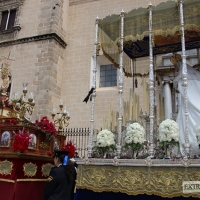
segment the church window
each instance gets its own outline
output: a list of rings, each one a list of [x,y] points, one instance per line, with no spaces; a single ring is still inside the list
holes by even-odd
[[[100,68],[100,80],[99,87],[108,87],[117,86],[117,71],[116,66],[115,68],[113,64],[108,64],[110,65],[101,65]]]
[[[13,27],[15,23],[16,13],[16,8],[15,10],[11,10],[3,11],[2,14],[1,26],[0,29],[1,31],[6,30],[12,29],[12,27]]]

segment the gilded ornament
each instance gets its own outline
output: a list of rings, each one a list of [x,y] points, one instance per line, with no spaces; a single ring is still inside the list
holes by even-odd
[[[8,117],[14,118],[18,118],[18,115],[14,110],[10,110],[7,114]]]
[[[42,176],[48,176],[52,167],[53,167],[53,164],[49,163],[44,164],[42,166],[42,171],[41,169],[42,173]]]
[[[125,193],[129,195],[134,195],[143,194],[154,195],[171,198],[177,196],[188,196],[182,192],[182,184],[183,180],[188,180],[199,181],[200,173],[198,173],[198,168],[194,167],[187,168],[183,167],[152,167],[150,168],[146,166],[107,166],[83,165],[79,165],[79,170],[76,185],[78,189],[91,189],[96,192],[110,191],[115,192],[120,192]],[[200,194],[191,194],[196,197],[196,196],[200,197]]]
[[[30,177],[31,177],[35,176],[37,171],[37,167],[36,164],[34,164],[30,162],[31,163],[25,163],[23,166],[24,175]]]
[[[40,143],[39,148],[41,149],[45,149],[43,150],[48,149],[49,149],[49,145],[45,142],[41,142],[43,143]]]
[[[1,161],[0,164],[0,174],[5,175],[11,175],[13,168],[13,163],[7,160],[3,161]]]

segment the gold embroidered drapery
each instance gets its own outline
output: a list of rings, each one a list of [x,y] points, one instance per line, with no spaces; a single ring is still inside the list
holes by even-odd
[[[153,25],[152,23],[153,31],[153,35],[154,55],[158,54],[167,53],[174,51],[181,51],[181,33],[179,7],[178,9],[177,1],[168,1],[160,4],[153,8]],[[124,60],[124,71],[127,76],[132,76],[131,67],[130,62],[127,55],[131,58],[135,58],[147,56],[149,55],[149,43],[148,39],[149,33],[149,14],[147,8],[138,8],[131,11],[125,14],[124,31],[124,50],[126,54]],[[99,26],[99,40],[100,44],[105,56],[109,59],[118,67],[119,64],[118,59],[120,40],[119,36],[120,34],[120,15],[112,15],[106,17],[100,21]],[[184,0],[184,13],[185,31],[186,49],[196,48],[200,46],[200,12],[199,14],[200,6],[200,0]]]
[[[129,195],[135,195],[142,194],[155,195],[163,197],[170,197],[168,198],[179,196],[189,197],[190,196],[200,198],[200,194],[184,194],[182,191],[182,181],[200,181],[200,172],[198,167],[160,167],[130,166],[123,166],[83,165],[79,165],[78,168],[77,183],[76,185],[77,189],[86,189],[91,190],[95,192],[118,192],[125,193]]]

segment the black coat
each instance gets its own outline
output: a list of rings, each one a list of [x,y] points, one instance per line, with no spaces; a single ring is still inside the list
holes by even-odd
[[[68,181],[66,177],[64,169],[61,164],[61,166],[52,168],[49,175],[48,181],[44,189],[44,200],[72,200],[73,198],[72,193],[74,185],[74,181]]]

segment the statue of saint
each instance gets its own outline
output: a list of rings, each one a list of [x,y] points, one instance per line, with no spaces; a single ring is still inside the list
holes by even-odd
[[[0,106],[3,106],[4,107],[8,105],[9,95],[10,97],[11,85],[11,75],[9,71],[9,65],[8,63],[4,63],[2,66],[1,71],[1,76],[0,93]]]
[[[188,126],[189,142],[191,146],[190,149],[190,155],[194,155],[198,156],[200,155],[200,151],[199,146],[197,139],[197,135],[196,126],[199,125],[200,113],[200,106],[199,102],[200,96],[200,87],[199,89],[200,81],[200,72],[193,68],[187,64],[186,63],[187,71],[187,92],[188,122],[187,120]],[[185,123],[186,125],[185,117],[185,109],[184,105],[185,96],[183,84],[182,67],[183,67],[182,60],[181,56],[179,54],[175,54],[171,59],[172,64],[173,63],[178,74],[177,75],[173,82],[174,86],[178,93],[178,112],[176,120],[179,126],[179,131],[180,133],[179,138],[180,148],[180,152],[183,156],[184,154],[185,132]],[[174,153],[176,154],[175,150]]]

